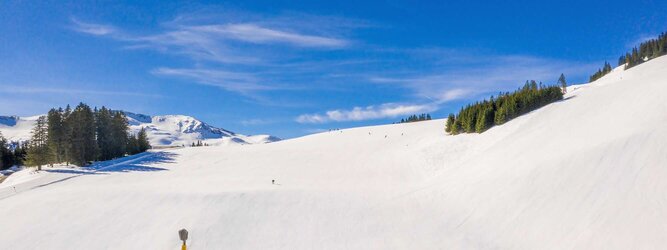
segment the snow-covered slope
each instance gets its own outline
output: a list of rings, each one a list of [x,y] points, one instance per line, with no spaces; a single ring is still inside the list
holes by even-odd
[[[443,120],[358,128],[322,133],[275,143],[237,147],[209,147],[173,149],[155,152],[94,173],[79,174],[61,170],[43,173],[21,184],[10,180],[17,189],[0,184],[0,228],[10,228],[0,234],[3,249],[179,249],[177,230],[186,227],[190,232],[189,249],[664,249],[667,245],[667,137],[667,58],[662,57],[625,71],[617,70],[593,83],[571,88],[564,101],[555,103],[479,134],[445,135]]]
[[[273,142],[281,139],[268,135],[257,135],[251,136],[239,134],[209,125],[191,116],[178,115],[151,116],[129,112],[125,112],[128,118],[130,128],[132,133],[137,133],[141,128],[145,128],[148,133],[149,140],[153,146],[161,147],[168,146],[186,146],[190,145],[194,142],[201,141],[209,145],[259,144]],[[36,121],[39,116],[26,117],[10,116],[0,116],[0,131],[7,138],[12,141],[24,141],[30,138],[30,132]]]
[[[267,135],[258,135],[250,136],[239,134],[219,128],[214,127],[191,116],[177,115],[151,116],[125,112],[128,118],[131,130],[136,133],[143,127],[148,133],[152,145],[163,146],[187,146],[200,140],[204,143],[211,145],[232,144],[253,144],[274,142],[280,140],[276,137]]]
[[[0,116],[0,131],[4,137],[10,141],[23,141],[29,139],[31,135],[31,131],[35,123],[39,116],[24,117],[12,116]]]

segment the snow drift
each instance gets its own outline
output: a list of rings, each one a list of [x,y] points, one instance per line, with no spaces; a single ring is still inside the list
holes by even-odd
[[[106,170],[81,173],[55,169],[41,173],[39,177],[12,184],[17,189],[0,184],[0,221],[2,249],[179,249],[177,230],[187,228],[190,232],[189,249],[665,249],[667,241],[667,101],[667,57],[661,57],[626,71],[617,69],[595,82],[570,88],[565,100],[550,105],[479,134],[444,135],[444,120],[358,128],[327,132],[275,143],[237,147],[205,147],[155,151],[140,159],[129,160]]]

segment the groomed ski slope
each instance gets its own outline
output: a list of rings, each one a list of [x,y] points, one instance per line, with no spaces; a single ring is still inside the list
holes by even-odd
[[[179,249],[177,230],[186,227],[190,232],[189,249],[663,249],[667,247],[667,68],[667,57],[661,57],[626,71],[618,69],[594,83],[572,87],[564,101],[552,104],[481,134],[450,136],[444,134],[443,120],[349,129],[322,133],[270,144],[229,147],[204,147],[152,152],[150,157],[95,173],[81,175],[54,183],[51,175],[67,178],[67,172],[46,173],[25,183],[21,190],[0,200],[0,249]],[[12,187],[0,186],[0,194]]]

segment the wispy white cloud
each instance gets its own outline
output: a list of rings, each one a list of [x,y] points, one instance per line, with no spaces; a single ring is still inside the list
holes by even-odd
[[[212,25],[206,25],[189,27],[186,29],[195,32],[199,32],[216,36],[222,39],[232,39],[259,44],[263,44],[282,43],[296,46],[309,47],[338,48],[347,46],[350,42],[346,40],[321,36],[304,34],[293,32],[263,27],[253,23],[242,23],[238,24]]]
[[[209,61],[236,64],[256,64],[264,61],[266,54],[257,55],[259,48],[252,48],[247,45],[286,45],[314,49],[340,49],[351,45],[352,41],[339,37],[305,33],[298,30],[298,25],[292,23],[278,22],[244,22],[238,23],[227,20],[222,20],[212,24],[200,24],[175,20],[164,26],[163,30],[153,34],[135,34],[107,25],[85,22],[72,18],[73,30],[83,33],[107,37],[128,43],[124,48],[131,49],[149,49],[186,56],[196,61]]]
[[[456,89],[450,89],[445,91],[440,94],[440,96],[437,96],[437,103],[442,103],[454,100],[460,99],[464,97],[473,91],[469,89],[463,89],[460,88]]]
[[[326,68],[313,66],[315,62],[309,63],[298,60],[293,61],[288,58],[298,57],[312,50],[334,50],[347,48],[354,43],[350,40],[342,37],[342,30],[356,28],[341,19],[325,19],[310,17],[295,19],[282,17],[276,18],[263,17],[230,19],[220,17],[208,18],[204,15],[185,14],[178,17],[171,22],[163,23],[158,30],[150,33],[143,32],[137,33],[108,25],[85,22],[72,17],[73,31],[109,38],[124,43],[123,48],[131,50],[150,50],[165,54],[181,56],[195,62],[191,67],[157,67],[150,71],[153,75],[178,79],[185,79],[187,83],[193,83],[219,87],[224,90],[238,93],[258,103],[273,105],[271,101],[258,92],[270,90],[295,90],[306,84],[295,83],[289,79],[305,71]],[[318,29],[308,25],[320,24]],[[339,23],[329,23],[335,21]]]
[[[150,72],[156,75],[178,77],[195,80],[198,83],[213,86],[220,87],[227,90],[241,93],[260,90],[268,90],[277,89],[273,86],[270,86],[259,84],[257,78],[251,74],[221,70],[207,69],[186,69],[161,67]]]
[[[154,50],[163,53],[173,54],[185,57],[198,62],[213,62],[229,64],[256,65],[264,62],[265,59],[254,52],[247,49],[239,49],[217,37],[204,33],[206,32],[193,31],[191,27],[184,27],[157,34],[133,37],[125,40],[130,44],[124,48],[131,49],[145,49]]]
[[[247,100],[253,103],[265,106],[284,107],[299,107],[306,104],[293,100],[286,100],[268,95],[267,92],[284,91],[292,91],[300,89],[293,84],[282,84],[267,80],[251,73],[228,71],[222,69],[192,68],[175,68],[161,67],[151,71],[152,74],[164,77],[172,77],[184,79],[187,83],[191,83],[216,87],[242,95]]]
[[[544,81],[545,84],[554,84],[561,72],[567,75],[581,76],[588,74],[595,68],[595,64],[566,61],[536,57],[511,55],[513,56],[488,56],[475,59],[466,59],[467,63],[460,62],[452,65],[439,65],[431,68],[429,73],[421,70],[402,72],[387,76],[369,76],[368,81],[380,84],[393,84],[411,90],[416,97],[427,99],[439,104],[455,100],[467,98],[482,94],[513,90],[527,80]]]
[[[122,41],[127,49],[148,49],[167,54],[181,56],[194,62],[191,66],[178,67],[158,66],[150,72],[156,76],[186,80],[182,82],[215,86],[227,91],[238,93],[255,102],[266,106],[283,105],[287,103],[275,95],[277,91],[304,89],[333,90],[347,89],[358,84],[375,87],[386,85],[407,90],[400,94],[400,98],[410,97],[413,103],[426,103],[433,110],[448,102],[511,90],[521,85],[523,81],[532,79],[549,83],[554,83],[561,72],[569,77],[590,74],[598,65],[530,56],[516,55],[495,55],[486,51],[434,47],[426,48],[401,48],[395,49],[370,45],[350,38],[349,32],[367,26],[362,22],[330,17],[294,16],[271,17],[259,16],[225,18],[220,16],[211,17],[194,13],[182,15],[151,33],[136,34],[108,25],[88,23],[73,19],[74,30],[85,33]],[[299,116],[301,121],[320,122],[343,120],[354,120],[358,117],[383,117],[380,106],[348,110],[332,110],[325,113]],[[333,58],[320,52],[334,53],[344,50]],[[270,97],[266,91],[274,91]]]
[[[100,36],[109,35],[114,33],[117,31],[115,27],[108,25],[89,23],[82,22],[75,18],[71,18],[72,24],[73,24],[72,28],[76,31],[83,33]]]
[[[323,123],[332,122],[359,121],[389,118],[394,118],[399,116],[420,113],[433,111],[435,107],[431,105],[421,105],[403,104],[387,103],[378,106],[356,107],[350,110],[343,110],[339,109],[327,111],[323,114],[304,114],[297,117],[296,121],[300,123]]]

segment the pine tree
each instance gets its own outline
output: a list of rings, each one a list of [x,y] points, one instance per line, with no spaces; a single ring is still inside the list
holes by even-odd
[[[47,113],[48,141],[49,150],[53,155],[52,159],[53,163],[60,163],[65,161],[66,147],[66,138],[67,134],[64,126],[63,111],[62,109],[52,109]]]
[[[80,103],[72,112],[72,113],[68,118],[72,131],[71,140],[71,161],[78,166],[84,166],[97,158],[98,150],[98,146],[96,140],[96,131],[95,120],[93,112],[87,104]]]
[[[12,165],[22,165],[26,162],[27,152],[27,145],[24,143],[17,143],[16,147],[14,148],[12,160]]]
[[[485,131],[492,126],[494,122],[495,114],[493,110],[493,108],[489,103],[487,106],[483,107],[482,108],[479,112],[479,117],[476,125],[475,132],[480,133],[484,132]]]
[[[110,160],[116,157],[113,146],[114,146],[114,135],[112,129],[112,115],[110,110],[103,106],[101,109],[95,111],[96,138],[97,146],[99,149],[99,156],[98,160]]]
[[[47,120],[45,116],[42,116],[37,119],[36,124],[32,131],[32,135],[29,143],[27,159],[27,166],[36,166],[41,171],[41,166],[47,164],[51,162],[52,155],[49,151],[48,142],[48,137]]]
[[[487,112],[484,110],[480,110],[479,115],[478,114],[479,119],[477,119],[475,127],[475,132],[480,133],[481,133],[486,130],[485,122],[487,118],[486,117]]]
[[[144,152],[151,148],[150,142],[148,140],[147,134],[143,126],[137,135],[137,140],[139,152]]]
[[[500,105],[500,106],[495,114],[494,120],[494,124],[496,125],[500,125],[506,122],[507,120],[507,110],[506,105]]]
[[[455,121],[455,117],[454,114],[450,113],[448,117],[446,122],[446,126],[445,131],[449,133],[452,133],[453,126]]]
[[[567,83],[564,74],[561,74],[558,80],[558,85],[560,85],[562,89],[562,93],[565,94],[567,91]]]
[[[7,140],[3,137],[1,133],[0,134],[0,170],[2,170],[11,167],[11,166],[13,162],[13,153],[9,150]]]
[[[129,136],[128,129],[129,129],[128,124],[127,118],[123,112],[117,111],[113,115],[111,127],[112,135],[112,149],[111,149],[113,157],[120,157],[124,156],[127,151],[128,137]]]
[[[69,103],[64,110],[62,116],[62,128],[64,133],[63,138],[62,151],[63,155],[62,156],[64,161],[68,166],[72,159],[72,122],[71,118],[72,110]]]
[[[452,126],[451,133],[454,135],[459,134],[461,131],[462,125],[461,123],[460,117],[457,117],[457,118],[454,122]]]
[[[134,135],[130,135],[128,138],[127,143],[128,141],[127,145],[126,150],[127,148],[127,153],[130,155],[136,154],[140,152],[139,147],[138,141],[136,136]]]

